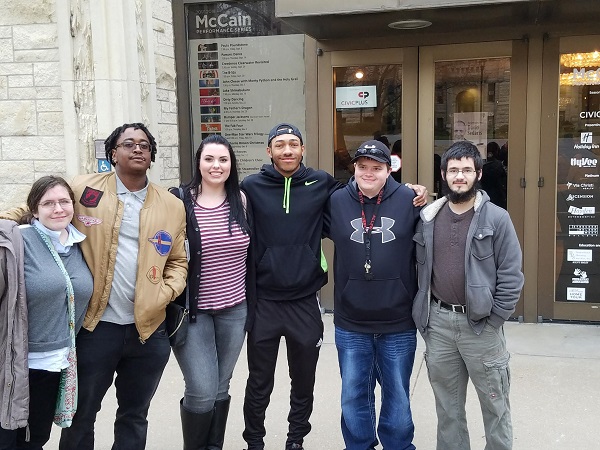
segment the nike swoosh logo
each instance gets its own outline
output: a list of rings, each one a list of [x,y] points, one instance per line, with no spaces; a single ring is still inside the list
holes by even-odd
[[[308,186],[313,184],[317,182],[319,180],[314,180],[312,181],[305,181],[305,185]]]

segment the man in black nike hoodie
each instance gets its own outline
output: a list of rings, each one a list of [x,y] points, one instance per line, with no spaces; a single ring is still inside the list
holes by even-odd
[[[327,268],[321,249],[324,210],[329,196],[342,185],[326,172],[305,167],[301,162],[304,150],[302,136],[297,127],[289,124],[278,124],[269,134],[267,151],[273,164],[263,166],[260,173],[246,177],[241,185],[253,205],[255,249],[256,256],[257,296],[256,304],[248,304],[247,349],[249,373],[244,402],[245,429],[243,435],[249,450],[264,449],[265,415],[274,383],[274,375],[280,339],[285,336],[291,384],[289,424],[285,449],[302,449],[303,440],[311,428],[309,420],[312,411],[316,366],[323,335],[323,325],[316,293],[327,281]]]
[[[281,336],[285,337],[291,382],[289,426],[285,449],[302,449],[303,440],[311,428],[309,421],[313,406],[316,366],[323,335],[323,325],[316,293],[327,281],[327,265],[321,249],[324,218],[328,216],[328,200],[330,195],[343,185],[326,172],[309,168],[301,164],[304,148],[301,132],[294,125],[282,123],[276,126],[269,132],[267,152],[273,165],[265,164],[259,173],[246,177],[241,185],[253,206],[253,242],[256,257],[257,303],[248,305],[247,340],[248,377],[243,408],[245,424],[243,435],[249,450],[264,449],[265,414],[273,387],[276,362]],[[420,193],[416,201],[421,204],[426,203],[427,189],[415,184],[414,189]]]
[[[409,384],[416,348],[416,328],[412,318],[412,305],[417,289],[413,236],[419,217],[420,208],[413,207],[414,191],[390,178],[391,160],[389,148],[377,140],[362,143],[354,156],[355,174],[345,188],[334,193],[330,199],[330,223],[328,215],[323,232],[335,243],[334,275],[335,287],[335,306],[334,313],[335,337],[342,382],[342,432],[347,450],[374,449],[379,440],[385,449],[415,449],[412,443],[414,428],[409,402]],[[376,380],[381,385],[382,399],[377,428],[375,422],[375,404],[374,393]]]

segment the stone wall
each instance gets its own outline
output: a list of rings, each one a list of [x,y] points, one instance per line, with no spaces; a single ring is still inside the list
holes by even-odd
[[[156,137],[159,147],[157,158],[150,173],[151,180],[168,187],[179,184],[179,170],[174,48],[171,0],[73,0],[67,1],[45,0],[0,0],[0,126],[0,211],[23,201],[33,181],[43,175],[54,174],[71,178],[77,174],[96,170],[93,140],[103,139],[117,126],[124,122],[143,121]],[[129,39],[119,42],[130,30],[133,22],[137,39]],[[138,71],[132,73],[129,66],[133,54]],[[115,14],[122,14],[122,23],[115,23]]]
[[[54,0],[20,1],[0,0],[0,87],[0,211],[24,199],[32,182],[37,178],[46,174],[65,175],[64,133],[57,30]]]
[[[162,159],[162,171],[160,175],[160,183],[167,187],[179,185],[179,149],[177,115],[176,79],[171,0],[153,0],[152,6],[156,83],[157,118],[159,125],[158,134],[159,152],[158,157]]]

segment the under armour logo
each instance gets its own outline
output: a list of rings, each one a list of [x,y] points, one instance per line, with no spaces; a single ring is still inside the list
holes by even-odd
[[[382,238],[382,243],[386,243],[395,240],[395,234],[391,230],[391,229],[395,223],[395,220],[390,218],[385,217],[381,217],[381,227],[373,227],[372,234],[381,234]],[[357,218],[350,222],[355,231],[351,234],[350,239],[355,242],[363,244],[364,242],[364,232],[361,218]]]

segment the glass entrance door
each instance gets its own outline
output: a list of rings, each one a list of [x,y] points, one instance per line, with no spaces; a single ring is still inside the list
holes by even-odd
[[[402,143],[401,180],[426,185],[433,198],[443,193],[439,174],[439,156],[456,139],[467,139],[477,146],[490,169],[497,168],[486,190],[495,193],[495,203],[506,208],[513,222],[523,249],[524,290],[515,315],[529,322],[543,320],[579,320],[600,321],[600,239],[597,230],[600,193],[600,36],[560,38],[538,35],[526,40],[397,49],[325,52],[319,63],[319,166],[334,173],[342,182],[352,174],[347,162],[360,142],[378,135],[386,137],[392,146],[397,140]],[[369,108],[336,107],[344,88],[361,88],[358,92],[375,92],[378,104]],[[324,298],[334,298],[331,282],[324,291]],[[361,83],[356,75],[360,70],[367,74]],[[331,262],[333,251],[329,246],[328,258]]]
[[[418,48],[390,49],[324,52],[319,62],[320,91],[319,96],[320,149],[333,147],[330,157],[321,153],[321,167],[331,171],[339,181],[346,182],[352,175],[352,166],[349,162],[359,144],[370,139],[378,139],[387,144],[393,153],[393,176],[404,181],[415,182],[417,177],[416,163],[417,157],[416,139],[418,80]]]
[[[334,120],[334,177],[344,183],[348,182],[354,171],[353,165],[350,161],[359,145],[366,140],[376,139],[388,146],[394,155],[395,164],[392,175],[397,181],[401,181],[402,133],[402,64],[362,64],[333,68],[335,113]]]
[[[325,51],[319,60],[319,167],[329,171],[340,181],[347,182],[353,174],[353,166],[350,161],[359,145],[366,140],[378,139],[390,146],[393,153],[393,176],[405,182],[417,182],[417,139],[418,52],[416,48],[398,49],[389,49],[346,51]],[[333,282],[330,276],[330,283],[321,290],[322,305],[327,309],[333,309]],[[324,243],[324,250],[328,261],[333,262],[333,246],[327,239]]]
[[[493,203],[508,210],[522,245],[524,232],[523,219],[524,191],[521,186],[525,164],[524,99],[524,84],[520,80],[524,64],[518,52],[514,53],[514,42],[491,43],[437,46],[420,48],[419,87],[420,91],[419,100],[418,165],[419,183],[427,185],[435,198],[444,195],[445,188],[440,171],[441,154],[455,141],[468,140],[477,147],[484,161],[484,167],[481,186],[490,196]],[[520,301],[514,316],[523,316],[523,301]]]
[[[548,92],[543,105],[544,117],[553,118],[545,125],[544,147],[549,149],[541,163],[541,170],[551,176],[551,181],[544,193],[545,199],[544,203],[553,207],[540,208],[540,218],[547,225],[541,229],[540,239],[554,244],[540,250],[540,315],[554,319],[594,321],[600,321],[600,238],[598,233],[600,208],[600,36],[586,36],[576,38],[550,39],[545,43],[544,58],[547,63],[544,90]]]
[[[417,182],[427,187],[433,199],[442,194],[439,160],[442,153],[454,140],[465,139],[474,143],[486,161],[486,180],[497,204],[508,209],[520,239],[523,244],[523,228],[524,190],[520,185],[525,165],[525,127],[526,51],[522,51],[520,42],[489,43],[381,50],[325,52],[319,61],[319,121],[320,167],[332,172],[340,181],[347,181],[352,176],[352,166],[349,162],[359,144],[368,139],[380,139],[394,149],[400,147],[398,170],[395,174],[402,182]],[[322,291],[324,303],[333,298],[333,288],[331,283]],[[329,262],[333,259],[331,245],[326,241],[325,247]],[[515,316],[523,316],[523,306],[520,302]],[[365,95],[376,100],[376,104],[365,102]]]
[[[439,162],[443,153],[453,142],[464,140],[472,142],[478,149],[484,162],[481,186],[488,194],[492,202],[505,209],[507,204],[508,145],[511,63],[509,56],[496,58],[482,58],[435,62],[434,137],[434,162],[433,169],[434,191],[438,196],[443,193]]]

